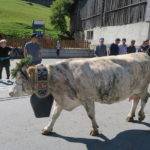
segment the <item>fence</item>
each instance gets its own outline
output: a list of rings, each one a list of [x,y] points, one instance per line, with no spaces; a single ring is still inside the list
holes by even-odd
[[[23,0],[28,2],[31,3],[35,3],[40,4],[46,6],[50,6],[50,5],[52,2],[52,0]]]
[[[81,49],[81,48],[85,49],[89,49],[90,47],[90,43],[88,41],[70,40],[61,40],[60,43],[61,43],[61,47],[64,49],[76,48],[77,50],[77,48]],[[8,45],[14,47],[22,47],[20,48],[24,47],[25,43],[30,40],[28,39],[19,39],[12,38],[8,39]],[[48,48],[52,49],[56,47],[56,42],[58,41],[48,38],[42,38],[44,39],[40,39],[39,41],[42,47],[44,48]]]

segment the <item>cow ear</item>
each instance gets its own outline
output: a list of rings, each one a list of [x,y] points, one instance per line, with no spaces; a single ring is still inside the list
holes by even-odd
[[[35,70],[36,70],[35,66],[32,66],[27,69],[28,76],[29,76],[31,80],[35,80]]]

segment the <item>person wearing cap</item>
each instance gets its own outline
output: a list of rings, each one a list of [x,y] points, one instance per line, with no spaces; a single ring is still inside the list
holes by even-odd
[[[100,44],[96,47],[95,54],[95,55],[99,57],[106,56],[107,56],[107,48],[105,44],[104,43],[104,38],[100,38],[99,43]]]
[[[0,79],[2,79],[2,71],[4,67],[6,69],[7,79],[11,78],[10,77],[10,54],[11,48],[7,46],[7,41],[5,39],[1,39],[3,40],[0,40]]]
[[[122,39],[122,43],[123,44],[119,45],[119,53],[120,55],[127,54],[127,50],[126,39],[124,38]]]
[[[118,46],[120,42],[120,40],[121,39],[117,38],[114,43],[113,42],[110,46],[110,55],[119,55],[119,46]]]
[[[37,34],[32,34],[31,39],[31,41],[25,44],[24,51],[24,57],[31,56],[32,56],[32,64],[35,65],[40,64],[42,61],[41,48],[38,42],[38,38]]]
[[[132,40],[130,45],[131,46],[127,47],[127,51],[128,55],[130,53],[135,53],[136,52],[135,41],[136,40]]]

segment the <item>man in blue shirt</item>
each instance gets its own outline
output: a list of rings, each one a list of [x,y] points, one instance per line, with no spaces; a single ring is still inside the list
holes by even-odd
[[[127,54],[127,50],[126,39],[124,39],[126,38],[122,39],[122,43],[123,44],[119,45],[119,53],[120,55]]]
[[[41,49],[39,44],[38,41],[38,36],[35,34],[34,33],[31,37],[31,41],[25,44],[24,52],[24,56],[26,57],[30,55],[31,57],[32,55],[32,64],[35,65],[40,64],[42,61]]]
[[[96,47],[96,51],[95,52],[96,56],[100,57],[105,56],[107,56],[107,48],[105,44],[104,43],[104,38],[100,38],[99,43],[100,44]]]

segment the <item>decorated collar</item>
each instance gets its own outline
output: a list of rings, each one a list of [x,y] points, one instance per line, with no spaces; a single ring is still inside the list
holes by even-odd
[[[36,66],[35,75],[35,83],[33,85],[33,92],[40,98],[44,98],[50,95],[49,79],[49,71],[46,66],[45,66],[42,64]]]

